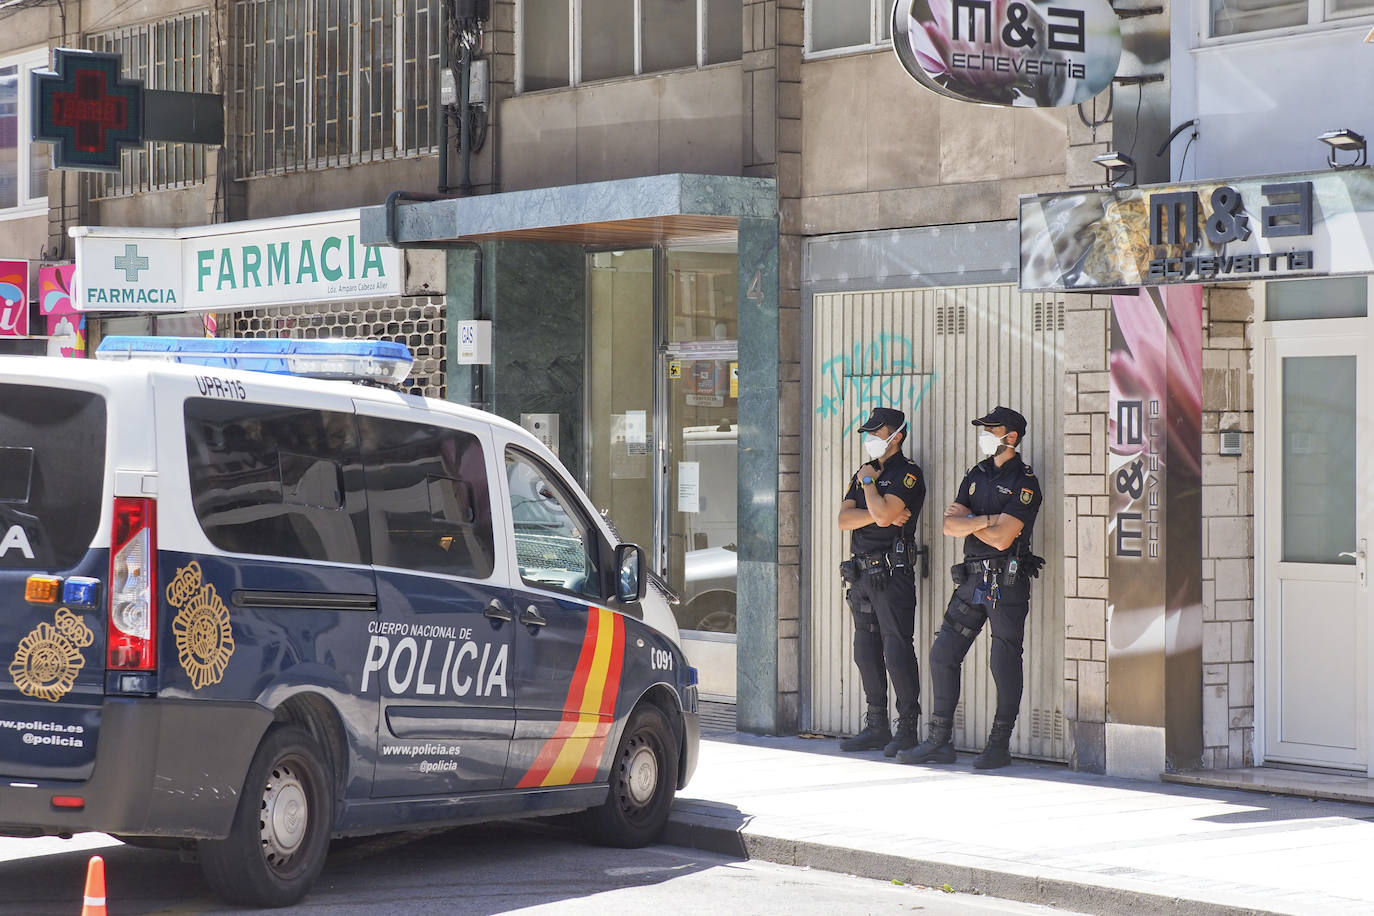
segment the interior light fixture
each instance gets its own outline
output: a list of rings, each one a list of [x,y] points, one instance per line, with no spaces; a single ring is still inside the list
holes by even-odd
[[[1094,157],[1093,162],[1107,170],[1108,187],[1116,187],[1121,184],[1128,171],[1131,177],[1129,184],[1134,184],[1135,180],[1136,165],[1129,155],[1115,151],[1109,151]]]
[[[1329,146],[1328,165],[1333,168],[1347,168],[1365,165],[1367,160],[1367,150],[1365,137],[1351,129],[1342,128],[1325,131],[1316,138]],[[1336,157],[1337,151],[1348,152],[1358,155],[1354,161],[1343,163],[1337,161]]]

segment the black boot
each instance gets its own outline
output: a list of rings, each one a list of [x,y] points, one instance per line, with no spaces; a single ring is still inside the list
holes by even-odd
[[[884,756],[891,758],[896,756],[898,752],[914,748],[920,743],[919,732],[919,710],[904,712],[899,711],[898,723],[892,738],[883,749]]]
[[[973,767],[981,770],[1005,767],[1011,763],[1011,756],[1009,752],[1009,744],[1016,719],[1007,719],[995,718],[993,722],[985,749],[973,761]]]
[[[866,726],[856,735],[840,743],[840,749],[845,752],[854,752],[883,749],[892,738],[886,707],[867,706]]]
[[[927,740],[910,749],[899,751],[896,755],[897,762],[905,764],[936,763],[953,763],[957,756],[951,740],[952,728],[952,721],[944,717],[931,715]]]

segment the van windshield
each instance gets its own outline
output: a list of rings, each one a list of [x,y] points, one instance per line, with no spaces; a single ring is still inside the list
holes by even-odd
[[[0,383],[0,568],[61,570],[76,565],[89,549],[100,520],[106,449],[106,406],[103,397],[93,393],[38,386]]]

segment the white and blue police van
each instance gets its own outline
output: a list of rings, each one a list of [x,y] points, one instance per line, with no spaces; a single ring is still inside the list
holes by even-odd
[[[33,836],[102,831],[137,845],[172,846],[197,856],[210,887],[232,903],[275,907],[300,900],[321,870],[331,838],[503,818],[574,813],[594,841],[637,847],[657,839],[698,758],[697,672],[686,664],[668,602],[652,588],[642,549],[619,541],[557,459],[524,429],[481,411],[389,390],[409,372],[410,354],[398,343],[351,341],[248,341],[110,337],[92,361],[0,356],[0,835]]]

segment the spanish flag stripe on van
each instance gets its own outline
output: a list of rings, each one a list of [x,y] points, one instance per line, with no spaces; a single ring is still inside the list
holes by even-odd
[[[544,744],[530,769],[519,783],[519,787],[554,786],[593,781],[613,721],[624,651],[624,621],[619,615],[605,609],[590,607],[588,625],[578,663],[564,706],[563,717],[554,734]]]
[[[591,670],[599,621],[594,607],[588,617],[587,630],[564,706],[563,716],[552,737],[546,741],[530,768],[518,784],[519,788],[538,787],[555,762],[562,744],[572,733],[577,723],[576,708],[580,705],[588,676]]]
[[[572,782],[577,784],[591,782],[595,780],[614,718],[624,654],[624,621],[620,615],[612,615],[614,619],[614,643],[601,701],[600,714],[601,726],[595,736],[587,744]]]
[[[595,650],[590,673],[583,696],[576,703],[577,723],[572,734],[563,743],[553,766],[541,782],[541,786],[571,785],[589,744],[600,733],[604,737],[605,728],[600,715],[600,710],[615,641],[617,615],[597,609],[592,614],[599,619]]]

